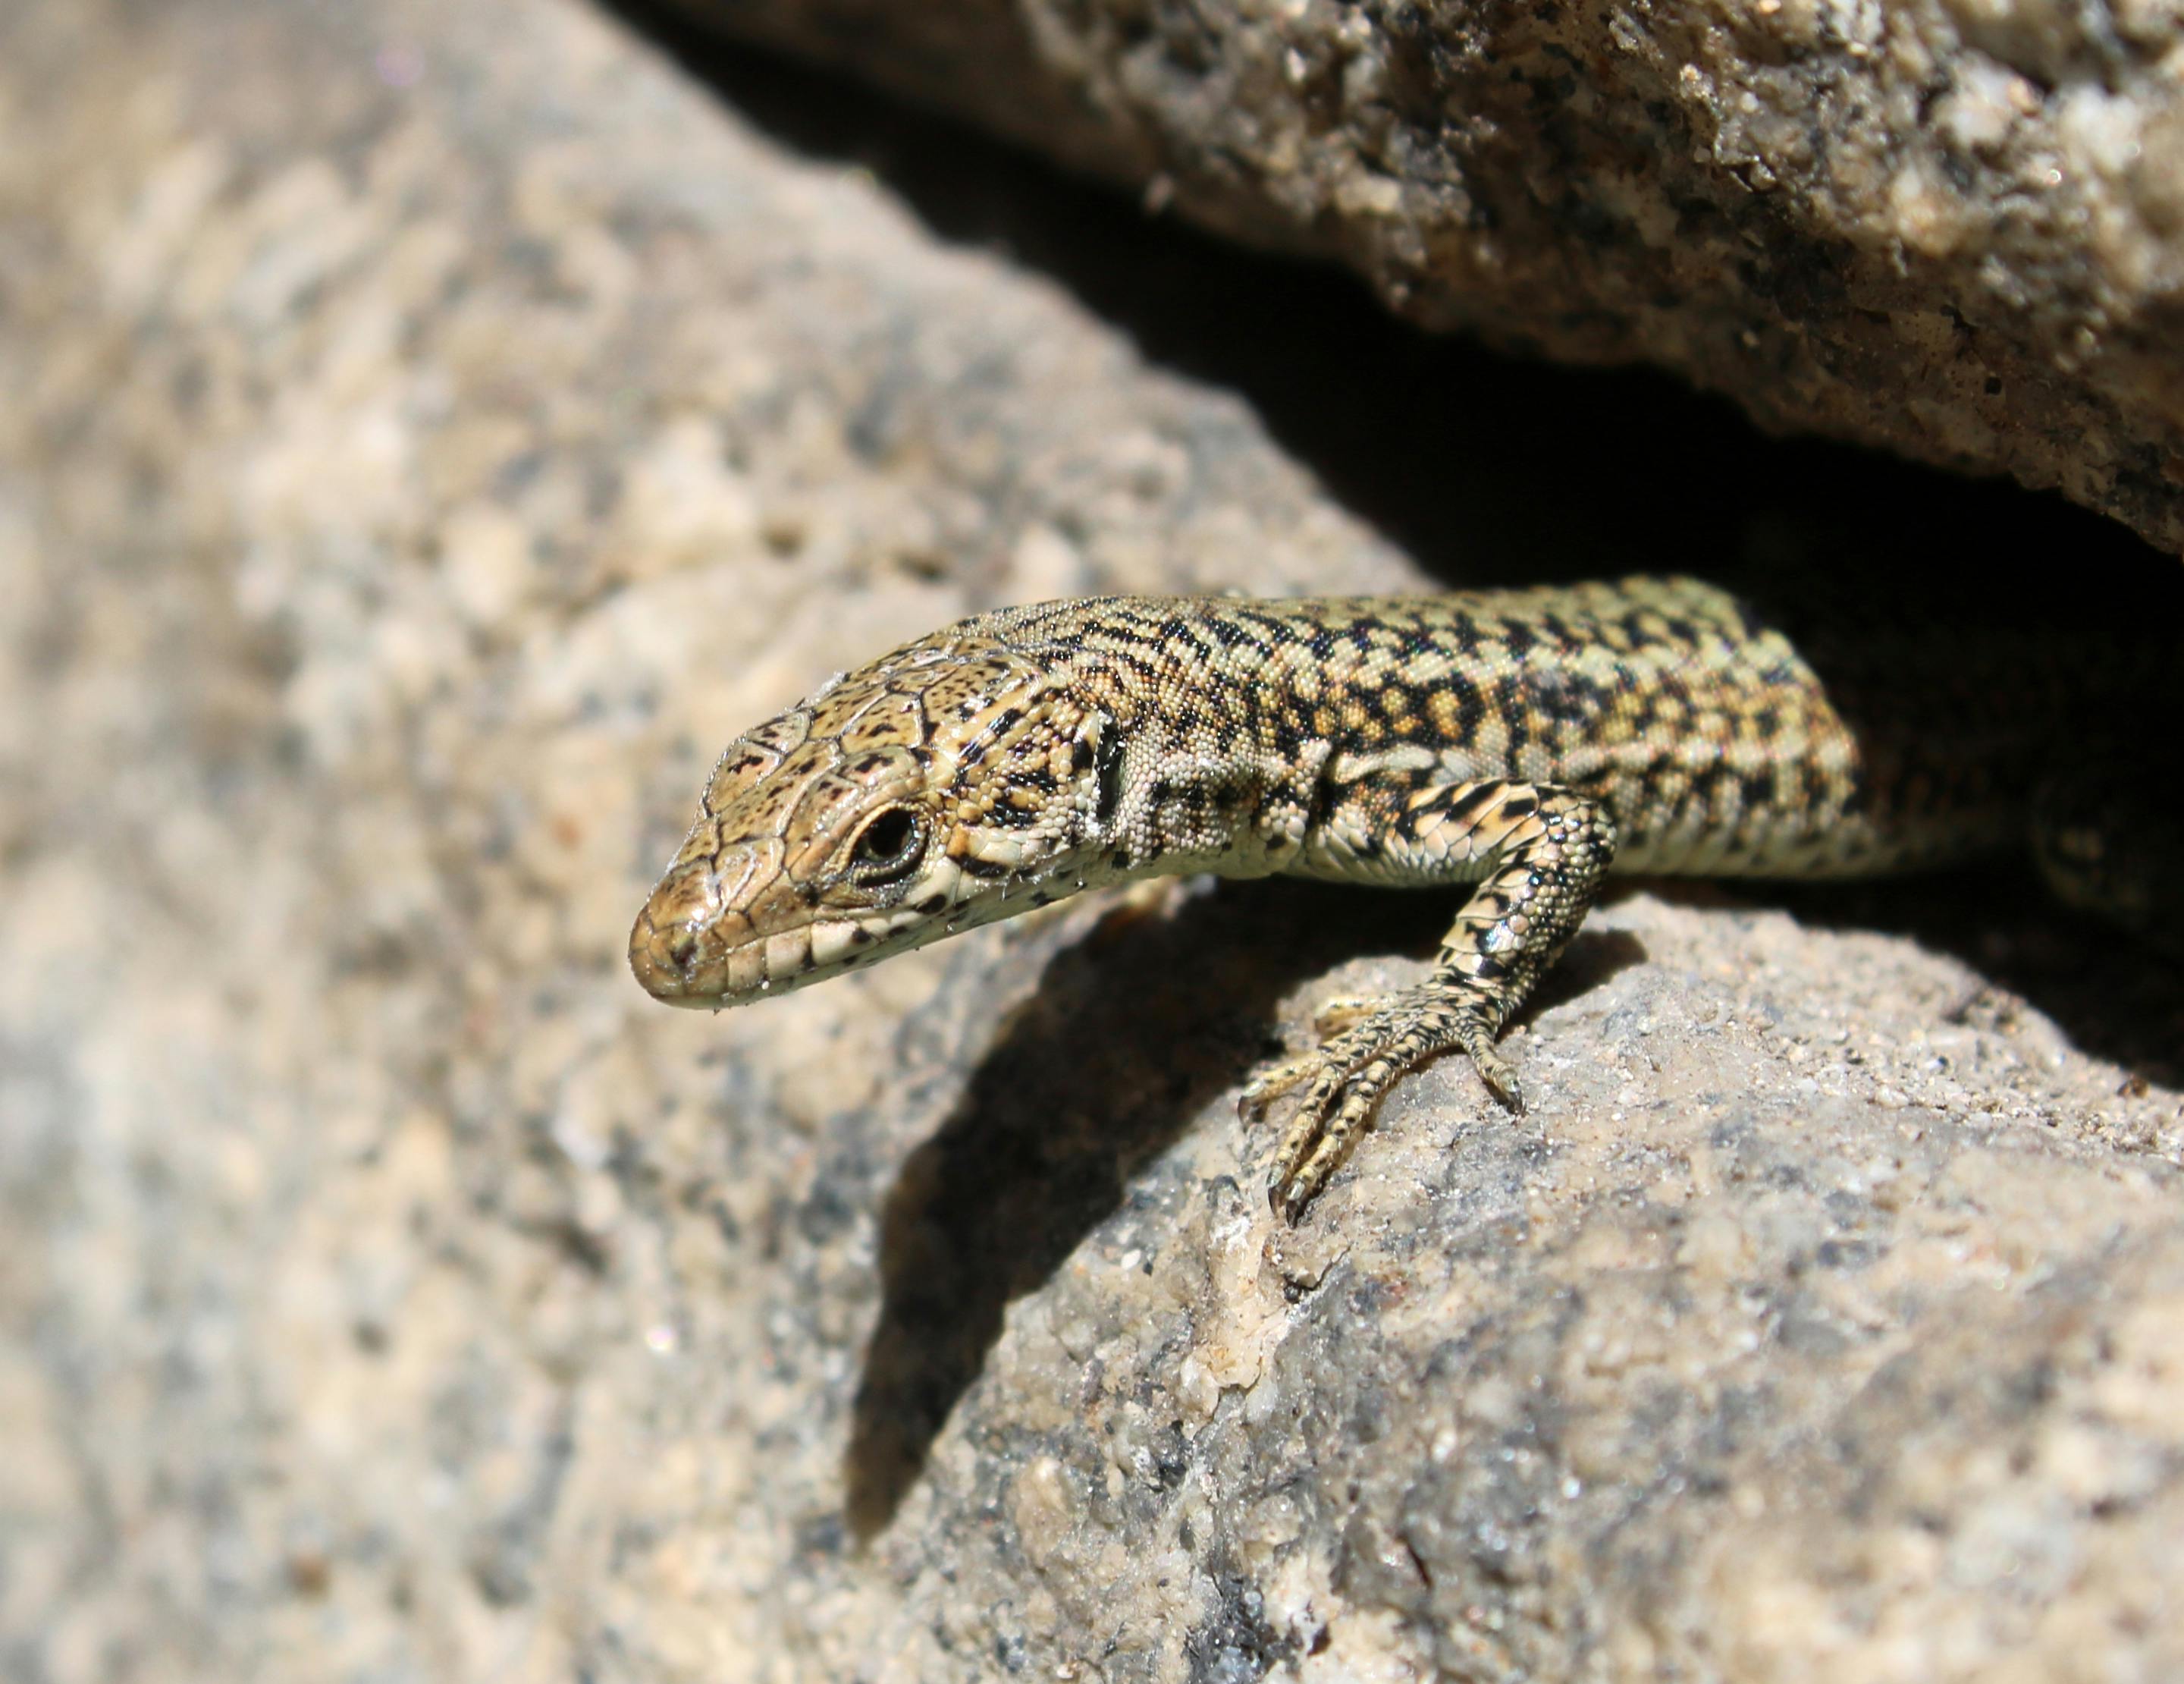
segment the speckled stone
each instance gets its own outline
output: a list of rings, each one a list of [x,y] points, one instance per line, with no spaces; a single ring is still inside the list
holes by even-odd
[[[1602,912],[1513,1041],[1533,1111],[1511,1119],[1454,1063],[1406,1083],[1362,1153],[1295,1230],[1273,1225],[1261,1191],[1273,1136],[1234,1118],[1243,1076],[1327,994],[1415,975],[1440,923],[1422,898],[1262,884],[1072,905],[718,1020],[659,1008],[624,971],[624,933],[722,739],[838,666],[987,603],[1100,588],[1401,588],[1422,574],[1329,499],[1234,397],[1158,369],[1056,287],[989,254],[941,244],[863,173],[791,155],[586,7],[493,1],[52,0],[0,8],[0,1676],[37,1684],[172,1681],[1242,1679],[2160,1680],[2184,1666],[2184,1137],[2174,973],[2100,951],[2009,876],[1961,891],[1627,891]]]
[[[2068,0],[1641,0],[1586,6],[1495,6],[1455,0],[1357,4],[1322,0],[1208,6],[1189,0],[671,0],[721,30],[849,68],[1147,192],[1150,201],[1251,239],[1340,257],[1412,319],[1579,362],[1648,360],[1730,395],[1766,427],[1850,438],[1970,471],[2005,472],[2109,513],[2171,552],[2184,544],[2184,14],[2172,0],[2086,6]]]

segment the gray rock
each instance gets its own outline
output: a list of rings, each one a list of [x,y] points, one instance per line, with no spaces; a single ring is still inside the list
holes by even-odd
[[[1422,576],[1328,498],[1234,397],[1161,371],[1038,276],[933,239],[865,173],[792,157],[582,6],[404,0],[331,6],[51,0],[0,10],[0,1669],[11,1679],[1138,1679],[2166,1677],[2184,1666],[2184,1181],[2174,977],[2018,900],[2020,879],[1797,895],[1632,890],[1607,907],[1514,1043],[1534,1111],[1510,1119],[1454,1064],[1422,1073],[1300,1229],[1275,1229],[1260,1192],[1270,1139],[1234,1120],[1240,1079],[1326,992],[1412,974],[1441,911],[1427,899],[1256,884],[1069,906],[717,1021],[657,1008],[623,972],[626,925],[722,738],[849,661],[989,601],[1102,588],[1400,588]],[[1537,441],[1515,437],[1480,471],[1513,473]]]
[[[674,0],[719,29],[859,71],[1250,239],[1342,259],[1412,319],[1579,362],[1652,361],[1732,398],[1769,428],[1815,432],[1977,472],[2005,472],[2109,513],[2170,551],[2184,550],[2184,322],[2176,303],[2184,286],[2184,14],[2169,0],[2086,6],[2048,0],[1809,0],[1519,8],[1465,3],[1206,5],[1149,0]]]

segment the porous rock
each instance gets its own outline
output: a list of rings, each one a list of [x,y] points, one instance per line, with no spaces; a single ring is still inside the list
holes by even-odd
[[[713,27],[822,59],[975,120],[1228,232],[1343,259],[1412,319],[1580,362],[1652,362],[1731,397],[1766,427],[1848,438],[1974,472],[2006,473],[2108,512],[2172,553],[2184,548],[2184,13],[2170,0],[2087,6],[2056,0],[1647,0],[1564,5],[1304,1],[1210,6],[1187,0],[674,0]]]

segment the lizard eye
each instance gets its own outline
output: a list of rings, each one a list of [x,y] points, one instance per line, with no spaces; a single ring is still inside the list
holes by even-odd
[[[905,873],[916,865],[925,849],[925,828],[913,811],[902,806],[885,808],[866,823],[851,848],[850,873],[860,883],[884,883]]]

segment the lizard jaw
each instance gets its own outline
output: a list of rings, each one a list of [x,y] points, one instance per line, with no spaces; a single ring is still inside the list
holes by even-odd
[[[863,909],[830,916],[813,912],[785,886],[746,909],[724,903],[719,874],[696,866],[668,873],[634,921],[628,945],[629,966],[642,987],[663,1003],[696,1009],[717,1010],[788,992],[863,966],[900,948],[905,932],[916,929],[913,945],[946,932],[946,923],[935,920],[927,934],[924,919],[902,909]]]

